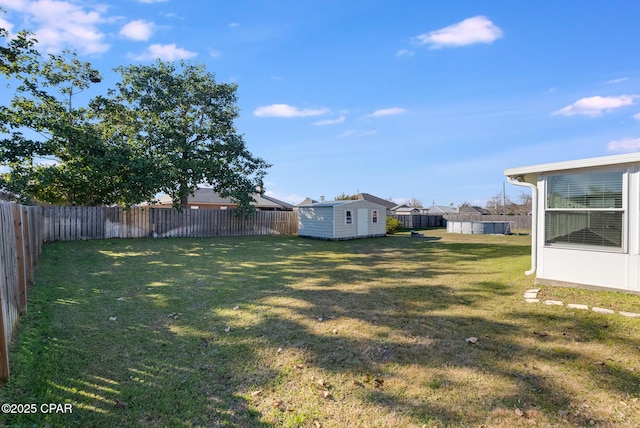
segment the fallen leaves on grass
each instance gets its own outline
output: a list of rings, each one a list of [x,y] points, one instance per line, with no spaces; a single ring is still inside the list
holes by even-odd
[[[330,388],[330,386],[326,380],[324,379],[320,379],[315,383],[321,387],[326,388]]]
[[[123,409],[128,407],[129,406],[128,403],[122,401],[118,399],[117,398],[115,404],[117,408]]]
[[[211,343],[215,341],[215,337],[211,336],[213,337],[207,338],[201,338],[201,343],[205,348],[209,346]]]
[[[544,331],[534,331],[534,334],[539,336],[544,337],[549,336],[549,333],[548,333]]]

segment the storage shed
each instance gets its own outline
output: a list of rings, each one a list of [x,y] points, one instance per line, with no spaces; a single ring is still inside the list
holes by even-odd
[[[319,202],[304,206],[299,206],[298,210],[299,216],[299,236],[304,237],[328,240],[344,240],[361,238],[386,236],[386,207],[366,200],[342,200],[336,201]]]
[[[531,269],[526,274],[536,274],[536,283],[554,285],[581,286],[640,293],[640,153],[626,154],[506,169],[505,174],[511,183],[532,188],[532,246]]]

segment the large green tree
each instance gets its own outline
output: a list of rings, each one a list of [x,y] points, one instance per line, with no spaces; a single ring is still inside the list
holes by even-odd
[[[10,105],[0,107],[0,118],[3,134],[0,140],[0,165],[9,166],[11,171],[0,175],[0,189],[23,202],[37,201],[73,205],[102,205],[119,204],[125,206],[152,199],[156,192],[149,177],[153,169],[152,161],[141,151],[130,145],[127,138],[113,138],[118,133],[108,129],[99,121],[99,114],[87,107],[87,90],[101,81],[100,73],[88,63],[80,60],[75,52],[65,51],[58,55],[49,55],[46,60],[35,53],[28,62],[24,61],[29,66],[15,67],[11,81],[16,87]]]
[[[155,168],[151,175],[157,190],[168,194],[172,199],[175,207],[180,209],[186,206],[189,195],[193,194],[199,184],[206,183],[223,197],[231,197],[238,203],[241,210],[252,211],[252,194],[262,188],[264,175],[270,165],[261,158],[253,156],[247,148],[242,135],[237,132],[233,122],[238,116],[236,84],[216,83],[214,75],[208,72],[203,65],[183,62],[177,64],[159,60],[151,65],[133,65],[116,69],[122,75],[122,80],[108,96],[97,100],[93,103],[94,110],[98,113],[105,132],[112,135],[104,138],[128,139],[131,146],[144,152],[148,158],[153,160]]]

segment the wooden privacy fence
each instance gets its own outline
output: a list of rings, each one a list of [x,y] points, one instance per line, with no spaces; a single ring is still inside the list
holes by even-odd
[[[126,210],[116,207],[43,207],[44,240],[49,242],[54,241],[119,238],[164,237],[199,237],[278,234],[295,235],[298,230],[298,220],[297,213],[290,211],[259,211],[247,218],[240,217],[232,210],[186,210],[180,211],[164,208],[133,208]]]
[[[442,215],[390,215],[390,217],[394,218],[401,222],[404,228],[414,228],[416,229],[421,228],[438,227],[442,227],[446,226]]]
[[[8,350],[19,316],[27,311],[27,289],[33,278],[36,263],[41,251],[42,238],[42,213],[39,207],[28,207],[15,204],[0,203],[0,349],[0,379],[5,380],[9,378],[10,371],[9,367]]]

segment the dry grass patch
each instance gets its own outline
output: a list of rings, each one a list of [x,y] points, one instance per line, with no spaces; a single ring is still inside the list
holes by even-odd
[[[534,284],[522,273],[529,266],[529,237],[449,235],[441,230],[423,231],[429,239],[412,239],[406,234],[380,239],[328,242],[274,236],[204,239],[126,240],[62,243],[46,245],[28,307],[11,354],[13,379],[0,391],[2,402],[72,402],[74,414],[0,415],[0,424],[22,426],[287,426],[320,427],[561,426],[635,426],[640,424],[640,334],[640,320],[524,303],[522,294]],[[587,292],[586,297],[626,305],[628,298],[612,292],[601,298]]]

